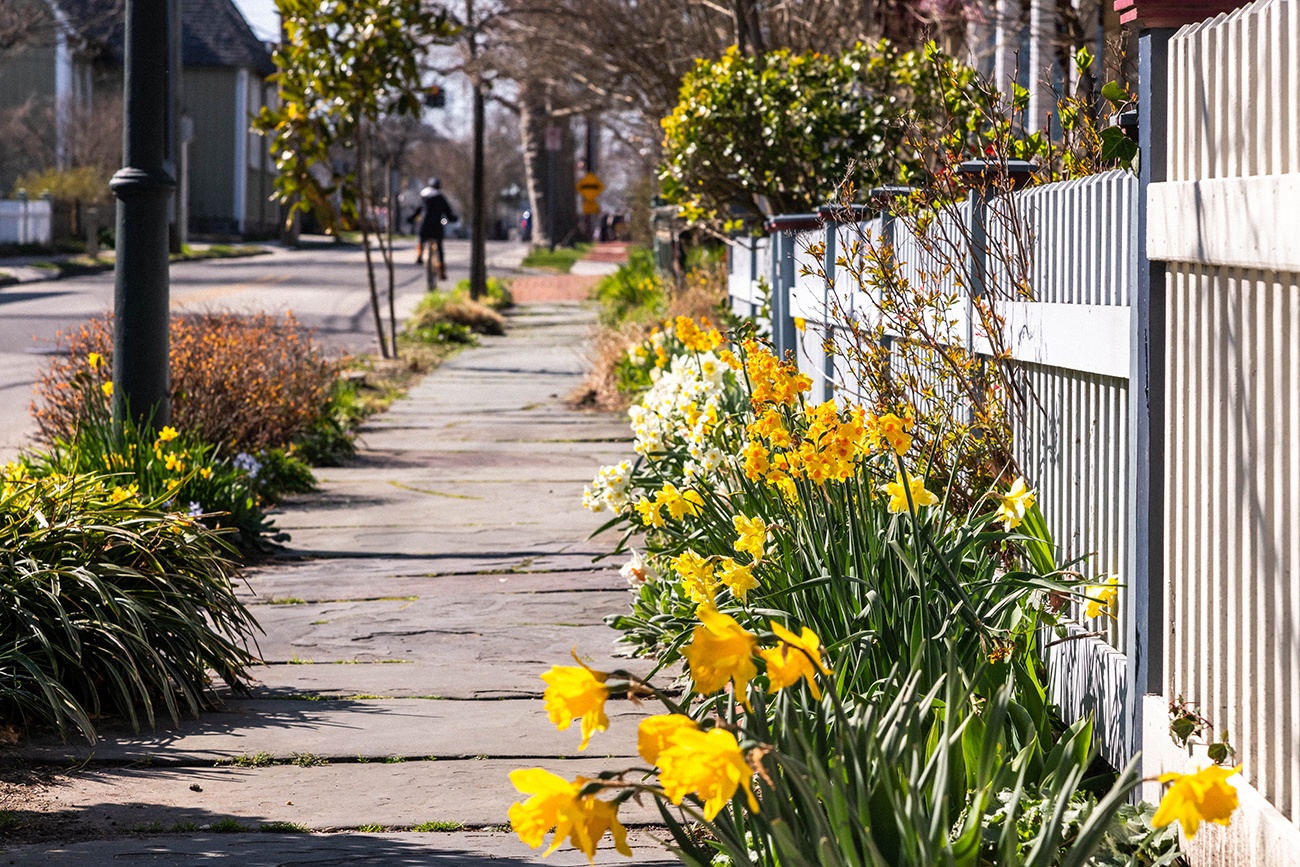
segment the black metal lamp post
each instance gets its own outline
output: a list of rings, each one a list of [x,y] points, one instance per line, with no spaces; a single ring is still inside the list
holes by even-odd
[[[160,427],[169,417],[169,320],[168,199],[175,189],[175,181],[164,169],[167,139],[169,3],[165,0],[125,0],[124,103],[124,167],[115,174],[109,186],[117,197],[115,320],[113,363],[113,414],[118,425],[128,417]]]

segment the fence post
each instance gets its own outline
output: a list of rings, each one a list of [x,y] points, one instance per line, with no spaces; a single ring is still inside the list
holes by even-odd
[[[1130,751],[1135,752],[1143,747],[1143,697],[1163,693],[1164,569],[1164,470],[1166,281],[1164,263],[1150,261],[1147,256],[1148,218],[1147,192],[1149,185],[1167,178],[1168,46],[1174,27],[1142,29],[1139,36],[1139,82],[1138,87],[1140,160],[1136,242],[1137,282],[1132,311],[1130,397],[1131,488],[1133,537],[1128,567],[1133,609],[1126,638],[1130,656],[1127,669],[1127,691]]]

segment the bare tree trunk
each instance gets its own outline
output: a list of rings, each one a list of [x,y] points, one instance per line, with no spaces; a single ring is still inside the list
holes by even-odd
[[[519,120],[527,191],[531,209],[532,243],[534,247],[550,246],[549,226],[545,218],[548,202],[546,197],[547,157],[544,144],[547,115],[544,86],[532,79],[525,79],[521,84]]]
[[[395,311],[395,274],[393,250],[394,199],[393,182],[393,168],[390,160],[385,163],[386,231],[386,240],[381,249],[387,273],[387,280],[390,327],[390,343],[394,359],[399,357]]]
[[[372,254],[370,232],[368,220],[371,198],[365,181],[368,174],[366,167],[369,159],[368,136],[370,132],[361,119],[358,126],[357,146],[359,201],[359,223],[361,228],[372,310],[382,359],[391,358],[385,336]]]

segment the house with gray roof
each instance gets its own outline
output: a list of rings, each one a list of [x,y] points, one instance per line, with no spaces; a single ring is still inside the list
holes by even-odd
[[[275,94],[267,79],[275,70],[268,47],[258,39],[231,0],[175,0],[180,10],[182,74],[175,100],[179,112],[172,170],[178,181],[177,207],[192,233],[253,237],[277,232],[281,208],[270,200],[275,170],[263,137],[251,131],[251,121]],[[0,49],[0,107],[42,105],[49,118],[46,161],[65,167],[73,160],[73,136],[87,134],[73,119],[87,117],[96,104],[120,105],[124,40],[124,0],[9,0],[29,4],[46,25],[21,44]],[[6,190],[20,172],[33,167],[0,165],[0,183]]]

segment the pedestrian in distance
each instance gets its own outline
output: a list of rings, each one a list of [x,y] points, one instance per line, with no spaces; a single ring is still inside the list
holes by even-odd
[[[458,219],[440,188],[440,180],[436,177],[431,177],[420,193],[422,204],[412,216],[412,220],[422,215],[422,219],[420,223],[416,264],[422,264],[426,246],[431,260],[436,249],[439,279],[446,279],[444,244],[445,225]]]

